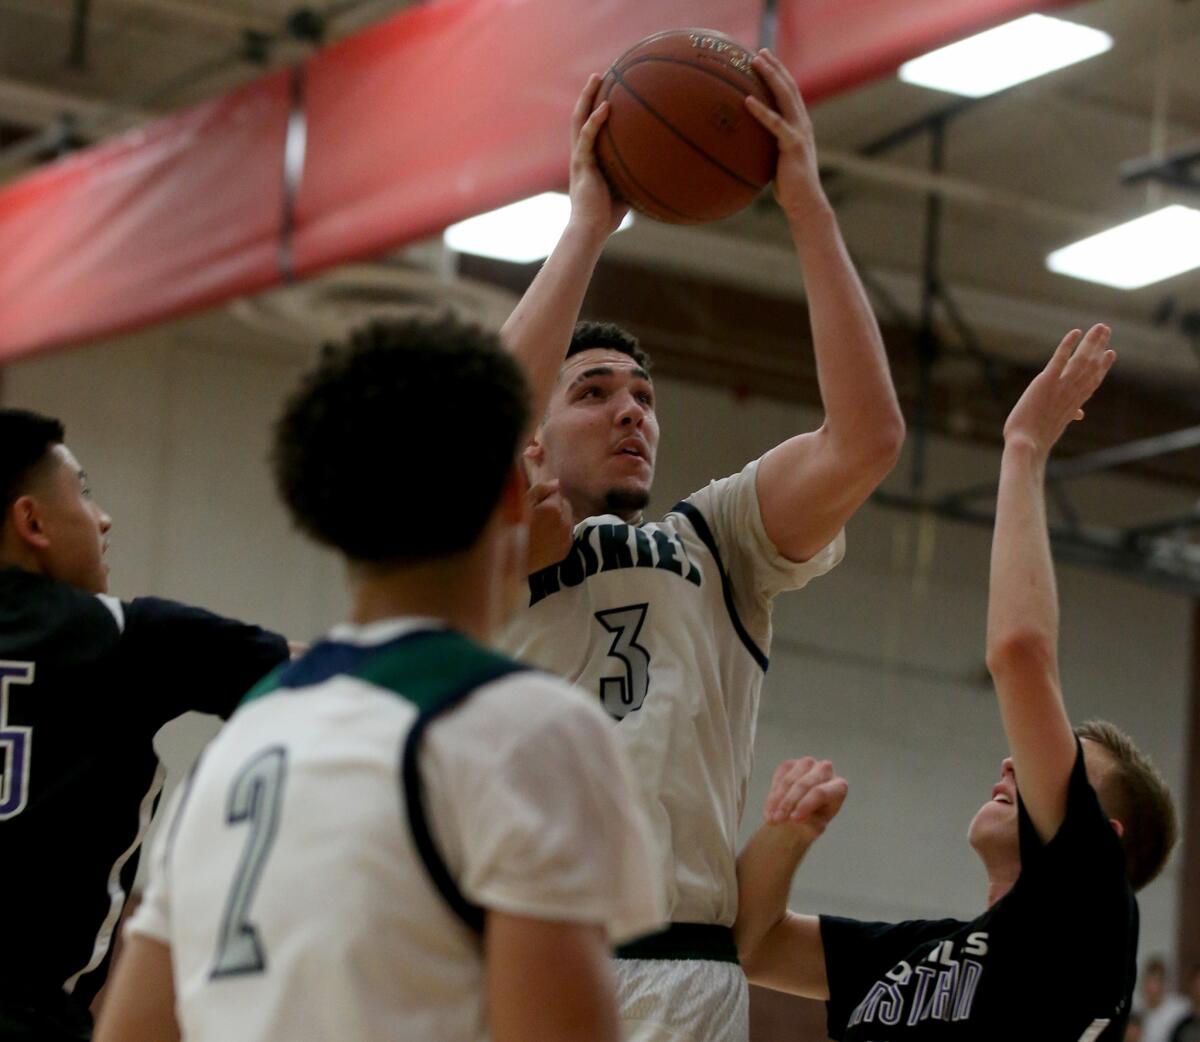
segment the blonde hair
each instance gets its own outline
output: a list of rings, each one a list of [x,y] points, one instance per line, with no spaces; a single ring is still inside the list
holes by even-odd
[[[1075,728],[1076,735],[1100,745],[1107,751],[1112,769],[1105,774],[1096,792],[1104,812],[1121,823],[1123,830],[1121,842],[1125,852],[1127,873],[1134,890],[1140,890],[1158,875],[1167,862],[1178,837],[1178,826],[1173,797],[1165,781],[1149,759],[1136,746],[1130,737],[1109,721],[1091,720]]]

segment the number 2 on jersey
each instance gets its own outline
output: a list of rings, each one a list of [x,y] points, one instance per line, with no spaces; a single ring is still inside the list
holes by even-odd
[[[231,826],[250,821],[250,833],[230,891],[221,925],[215,962],[210,977],[230,976],[261,972],[266,968],[266,955],[257,930],[248,918],[249,908],[276,835],[286,771],[286,749],[277,746],[268,748],[257,755],[242,768],[231,786],[226,819]]]
[[[650,653],[636,642],[646,619],[648,604],[644,603],[594,613],[596,620],[610,633],[614,635],[608,655],[621,661],[624,667],[624,677],[602,677],[600,681],[600,695],[603,708],[618,721],[641,707],[648,691],[650,668]]]
[[[0,661],[0,821],[17,816],[27,807],[32,736],[32,728],[15,726],[8,723],[10,686],[33,684],[35,664],[31,662]]]

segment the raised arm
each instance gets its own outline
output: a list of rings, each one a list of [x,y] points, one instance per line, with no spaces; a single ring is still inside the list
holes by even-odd
[[[807,758],[783,762],[776,770],[764,810],[764,822],[744,848],[737,861],[739,905],[734,931],[739,957],[750,982],[810,998],[827,999],[829,991],[818,917],[788,912],[787,903],[793,875],[812,843],[819,837],[840,808],[847,792],[847,782],[834,774],[831,763]]]
[[[765,456],[758,471],[758,492],[765,531],[782,555],[797,561],[807,560],[828,544],[896,463],[903,442],[904,424],[892,382],[879,328],[820,183],[812,125],[794,79],[779,59],[765,50],[755,58],[755,66],[773,91],[778,113],[750,97],[746,100],[752,114],[777,136],[780,152],[774,192],[786,215],[804,275],[820,391],[826,415],[820,429],[788,439]]]
[[[1021,798],[1041,840],[1053,838],[1065,816],[1068,784],[1076,753],[1075,740],[1062,698],[1058,665],[1058,606],[1046,515],[1044,487],[1046,463],[1051,450],[1070,422],[1083,418],[1082,406],[1099,386],[1116,357],[1108,347],[1110,330],[1097,324],[1084,336],[1077,329],[1066,336],[1043,372],[1033,380],[1006,421],[991,563],[987,635],[987,664],[993,678]]]
[[[522,362],[531,385],[534,422],[543,416],[596,264],[606,241],[624,217],[627,209],[615,202],[594,158],[595,139],[608,114],[607,101],[592,110],[601,79],[593,73],[580,96],[572,116],[570,177],[571,219],[558,244],[502,328],[500,336],[507,349]]]

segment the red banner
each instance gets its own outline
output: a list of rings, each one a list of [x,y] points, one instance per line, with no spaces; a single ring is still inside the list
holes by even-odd
[[[98,338],[254,292],[280,281],[285,265],[298,274],[395,248],[470,215],[566,182],[569,112],[589,72],[602,70],[633,42],[654,31],[692,24],[722,30],[748,43],[758,42],[763,2],[756,0],[434,0],[329,47],[304,65],[296,101],[307,125],[294,201],[284,197],[285,131],[294,102],[292,72],[277,72],[241,90],[45,167],[0,191],[0,360]],[[1045,0],[780,0],[779,50],[812,100],[854,86],[954,37],[1057,3]]]

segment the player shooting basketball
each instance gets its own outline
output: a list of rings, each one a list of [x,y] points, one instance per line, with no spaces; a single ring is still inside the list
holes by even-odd
[[[828,762],[788,761],[776,771],[762,826],[739,858],[738,945],[751,980],[785,991],[827,1000],[831,1038],[851,1040],[1008,1040],[1023,1038],[1116,1042],[1122,1038],[1135,976],[1138,912],[1134,892],[1156,877],[1169,856],[1176,830],[1171,797],[1162,780],[1128,738],[1110,723],[1089,723],[1073,730],[1064,707],[1057,662],[1058,612],[1043,489],[1048,455],[1068,424],[1076,419],[1114,361],[1106,326],[1094,326],[1085,337],[1075,330],[1063,340],[1047,367],[1030,385],[1007,419],[992,551],[986,654],[1011,755],[1003,762],[999,781],[971,824],[968,837],[988,872],[987,910],[975,919],[874,923],[787,913],[786,902],[793,872],[808,848],[840,808],[847,789]]]
[[[843,553],[843,526],[896,462],[904,428],[879,331],[820,184],[811,125],[795,82],[777,58],[763,51],[753,61],[774,95],[778,112],[750,103],[750,110],[779,140],[775,194],[786,216],[804,273],[825,418],[819,429],[792,437],[734,475],[709,484],[654,523],[645,523],[659,434],[648,358],[631,336],[612,326],[583,323],[571,337],[587,284],[607,237],[624,215],[594,164],[593,147],[608,107],[593,107],[599,80],[591,79],[574,111],[570,226],[504,329],[504,340],[528,368],[541,424],[525,454],[551,522],[558,502],[568,504],[577,520],[567,555],[531,576],[526,604],[504,636],[505,649],[581,684],[619,721],[615,731],[634,761],[668,887],[671,929],[620,950],[616,976],[628,1039],[741,1040],[748,1036],[747,990],[730,931],[737,909],[735,847],[750,769],[755,717],[770,644],[772,600],[836,566]]]

